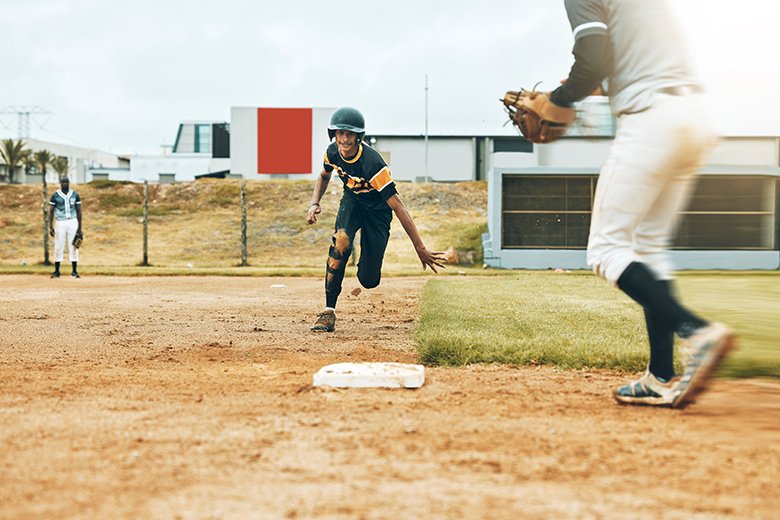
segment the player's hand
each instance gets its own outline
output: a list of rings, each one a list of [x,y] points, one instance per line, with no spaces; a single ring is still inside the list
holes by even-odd
[[[444,261],[445,263],[444,254],[446,253],[439,251],[431,251],[424,247],[421,248],[416,250],[416,251],[421,262],[424,270],[429,266],[434,273],[438,273],[436,267],[445,268]]]
[[[50,236],[54,237],[55,236],[55,232],[53,227],[51,227],[50,226],[49,231]]]
[[[313,224],[317,222],[317,214],[321,213],[321,208],[319,204],[313,204],[308,208],[307,219],[307,224]]]

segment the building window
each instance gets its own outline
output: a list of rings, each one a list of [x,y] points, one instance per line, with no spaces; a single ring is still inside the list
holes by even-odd
[[[159,178],[159,184],[170,184],[175,182],[175,173],[160,173],[158,174]]]
[[[213,158],[230,158],[230,125],[227,123],[217,123],[212,125],[212,144],[211,149]]]
[[[699,178],[693,199],[688,209],[683,212],[677,235],[673,243],[676,249],[758,249],[773,249],[775,237],[776,193],[776,179],[771,177],[749,176],[704,176]]]
[[[517,137],[497,137],[493,139],[493,153],[508,152],[533,153],[533,143],[523,138]]]
[[[502,230],[502,248],[554,248],[581,249],[587,246],[593,195],[597,176],[521,176],[507,175],[503,177]]]
[[[194,153],[211,153],[211,124],[197,124],[195,127],[195,142]]]
[[[690,206],[683,212],[673,246],[677,249],[708,250],[771,250],[776,248],[778,218],[777,206],[780,195],[780,185],[774,177],[736,175],[732,176],[700,176]],[[502,209],[502,249],[528,248],[543,249],[584,249],[587,245],[593,200],[598,176],[584,175],[574,176],[504,175],[503,180]]]
[[[212,124],[195,124],[187,123],[185,124],[180,124],[175,144],[174,143],[173,153],[212,153]]]

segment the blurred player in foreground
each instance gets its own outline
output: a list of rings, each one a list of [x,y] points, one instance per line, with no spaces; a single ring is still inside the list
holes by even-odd
[[[357,266],[357,277],[363,287],[371,289],[379,285],[381,277],[381,268],[390,233],[390,225],[394,212],[413,244],[424,269],[429,266],[436,273],[438,267],[443,267],[443,253],[432,251],[426,248],[410,214],[399,197],[388,167],[380,154],[361,141],[365,134],[365,124],[363,114],[352,107],[341,107],[332,114],[327,134],[332,141],[325,152],[323,169],[317,177],[310,206],[307,213],[307,224],[317,223],[317,215],[321,212],[320,203],[334,170],[343,183],[344,189],[335,224],[335,229],[327,260],[325,283],[326,304],[311,330],[329,332],[335,331],[335,308],[341,290],[347,262],[352,252],[353,240],[357,231],[361,229],[360,256]]]
[[[592,92],[606,80],[603,86],[618,122],[615,139],[598,179],[587,251],[588,264],[601,276],[643,306],[650,345],[649,368],[641,378],[615,390],[614,396],[620,403],[684,407],[702,390],[723,357],[736,345],[733,333],[725,326],[707,321],[681,305],[672,286],[673,271],[668,252],[680,213],[689,202],[697,172],[716,140],[700,83],[692,71],[682,40],[664,0],[565,0],[565,6],[573,32],[575,61],[566,82],[549,95],[549,102],[558,107],[569,107]],[[675,334],[686,341],[684,374],[674,374],[673,357]]]

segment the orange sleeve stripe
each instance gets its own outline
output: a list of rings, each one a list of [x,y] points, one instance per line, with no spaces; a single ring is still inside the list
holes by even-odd
[[[372,187],[377,191],[381,191],[388,185],[393,182],[390,172],[389,168],[385,166],[382,170],[375,175],[369,182]]]

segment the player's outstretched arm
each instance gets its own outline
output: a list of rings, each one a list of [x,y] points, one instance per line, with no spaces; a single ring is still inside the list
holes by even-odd
[[[438,273],[436,267],[444,268],[444,252],[427,250],[420,236],[413,219],[398,195],[394,194],[387,202],[397,217],[413,244],[424,269],[429,266],[433,272]]]
[[[317,177],[310,205],[307,212],[307,224],[315,224],[317,220],[317,215],[321,212],[320,201],[328,185],[331,175],[331,173],[323,169]]]

